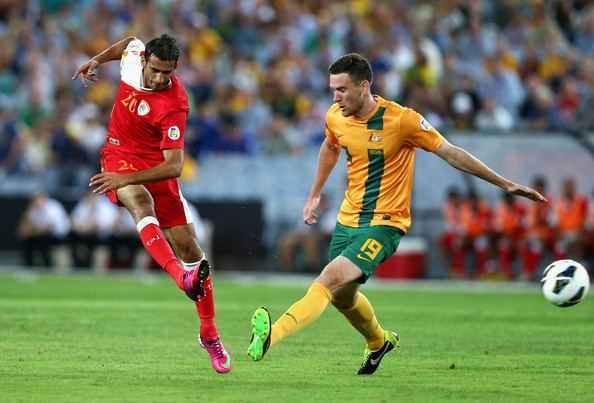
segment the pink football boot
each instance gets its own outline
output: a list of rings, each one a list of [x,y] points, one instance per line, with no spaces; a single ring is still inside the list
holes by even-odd
[[[213,338],[215,339],[203,340],[200,336],[198,339],[201,346],[203,348],[207,351],[210,356],[212,365],[215,370],[219,373],[228,373],[231,369],[231,358],[225,349],[222,342],[219,337]]]

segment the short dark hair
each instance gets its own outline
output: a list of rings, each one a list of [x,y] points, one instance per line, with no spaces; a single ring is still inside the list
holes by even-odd
[[[164,61],[169,61],[177,64],[179,57],[180,52],[177,43],[176,39],[166,34],[162,34],[160,37],[152,39],[146,44],[145,51],[145,59],[148,60],[150,56],[154,54],[159,60]]]
[[[328,71],[332,74],[348,73],[352,80],[357,84],[364,80],[372,82],[373,76],[371,66],[368,60],[359,54],[355,53],[350,53],[341,57],[335,61],[329,66]]]

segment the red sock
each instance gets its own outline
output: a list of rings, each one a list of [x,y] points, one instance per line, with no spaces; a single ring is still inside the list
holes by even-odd
[[[150,255],[174,280],[179,288],[183,290],[183,276],[184,270],[180,265],[171,247],[160,229],[158,221],[154,217],[148,216],[139,221],[137,228],[144,247]]]
[[[219,336],[214,320],[215,315],[214,298],[211,276],[210,274],[203,285],[206,295],[203,297],[199,297],[199,300],[195,302],[200,321],[200,337],[204,340],[213,339]]]
[[[210,274],[203,284],[206,296],[202,297],[201,295],[195,303],[198,315],[200,319],[200,336],[202,340],[208,340],[218,337],[218,332],[214,322],[215,313],[214,302],[214,297],[211,276]],[[183,262],[184,270],[193,270],[201,263],[200,262],[188,263]]]

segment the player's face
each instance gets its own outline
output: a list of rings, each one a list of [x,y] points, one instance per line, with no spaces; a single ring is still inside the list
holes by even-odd
[[[364,93],[368,85],[368,81],[364,80],[359,84],[355,84],[348,73],[330,74],[330,88],[333,93],[333,101],[337,103],[344,117],[355,115],[361,110],[364,104]]]
[[[167,86],[174,72],[175,72],[176,64],[171,61],[163,61],[159,59],[152,53],[148,60],[144,60],[144,71],[143,69],[144,86],[153,90],[158,90]]]

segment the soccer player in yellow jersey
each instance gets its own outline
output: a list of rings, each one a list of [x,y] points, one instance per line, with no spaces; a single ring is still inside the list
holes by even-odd
[[[397,333],[385,330],[380,326],[369,301],[359,290],[360,285],[366,281],[380,263],[393,255],[400,241],[410,226],[410,201],[413,176],[415,149],[419,148],[437,155],[456,168],[485,180],[512,194],[540,202],[547,201],[540,193],[528,187],[517,184],[499,175],[466,151],[450,143],[416,111],[371,94],[372,72],[369,62],[359,54],[347,54],[330,65],[330,88],[334,94],[333,103],[326,115],[326,138],[321,147],[316,175],[310,193],[303,210],[303,219],[306,224],[316,223],[316,211],[325,182],[336,164],[342,151],[346,154],[349,184],[338,217],[330,248],[330,261],[313,283],[304,297],[295,303],[272,325],[268,311],[262,307],[256,309],[252,318],[252,338],[247,354],[256,361],[261,360],[269,348],[319,317],[330,302],[365,339],[367,343],[366,357],[357,374],[373,374],[386,353],[398,346],[399,340]]]

